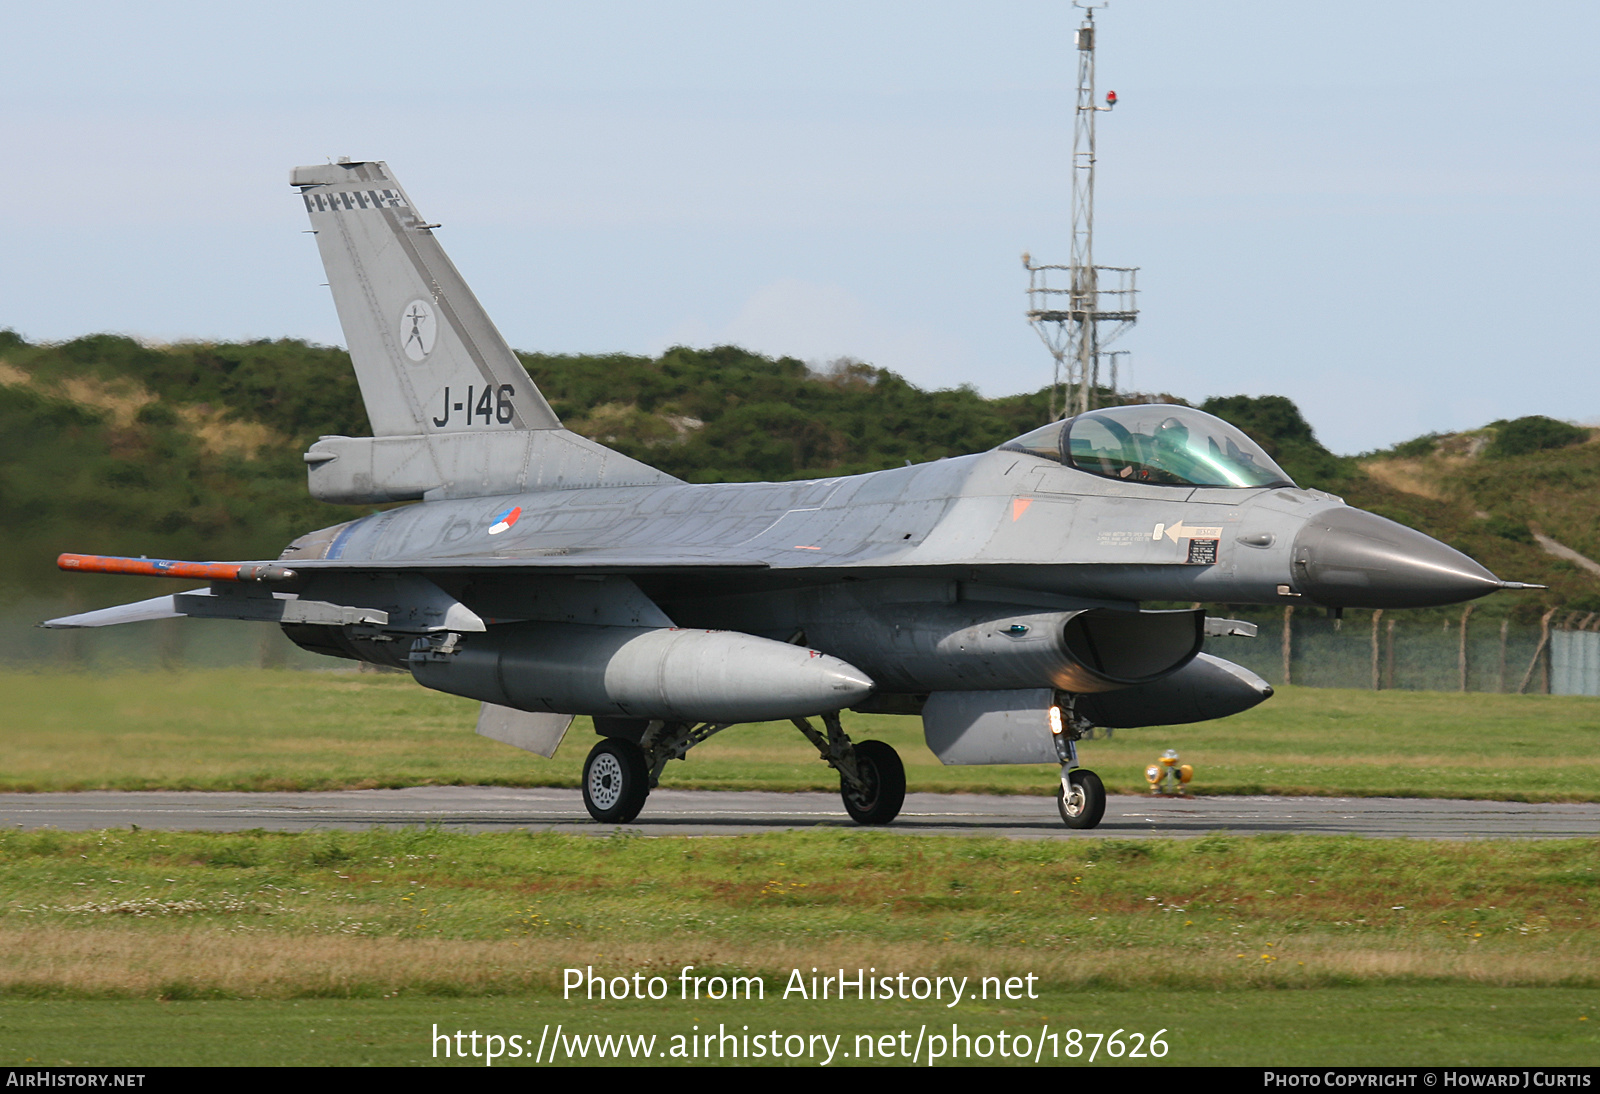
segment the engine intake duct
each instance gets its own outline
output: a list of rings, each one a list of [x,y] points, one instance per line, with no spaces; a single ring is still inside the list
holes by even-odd
[[[810,649],[733,631],[599,626],[558,623],[526,623],[492,626],[484,633],[452,635],[449,644],[420,642],[407,664],[417,681],[430,688],[520,710],[594,716],[735,723],[803,717],[850,706],[871,694],[873,681],[853,665]]]
[[[1072,615],[1062,627],[1063,644],[1080,669],[1089,674],[1089,683],[1121,687],[1149,683],[1171,674],[1188,664],[1199,652],[1203,643],[1205,619],[1203,611],[1150,611],[1130,612],[1105,609],[1093,609]],[[1110,690],[1105,686],[1065,687],[1067,691],[1090,692]]]
[[[1199,652],[1204,640],[1204,611],[1138,611],[1103,608],[1032,613],[1012,605],[961,603],[950,605],[915,603],[886,605],[868,615],[843,616],[807,625],[808,639],[829,652],[865,669],[884,691],[902,693],[1028,688],[1049,688],[1082,694],[1099,693],[1152,682],[1184,668]]]
[[[1106,693],[1080,696],[1076,705],[1076,712],[1097,726],[1119,728],[1185,724],[1224,718],[1251,708],[1273,695],[1273,689],[1266,681],[1244,667],[1203,652],[1178,671],[1153,682]]]

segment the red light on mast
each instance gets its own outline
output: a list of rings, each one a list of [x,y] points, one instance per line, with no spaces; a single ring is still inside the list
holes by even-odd
[[[1114,107],[1117,102],[1117,95],[1115,91],[1108,91],[1105,98],[1108,107]]]

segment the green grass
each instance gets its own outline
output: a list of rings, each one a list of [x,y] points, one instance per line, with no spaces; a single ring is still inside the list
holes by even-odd
[[[1055,986],[1146,988],[1310,987],[1356,983],[1451,981],[1600,988],[1600,840],[1453,843],[1333,837],[1054,842],[932,841],[870,830],[808,831],[712,840],[412,830],[354,833],[0,832],[0,992],[46,995],[285,996],[385,996],[398,992],[495,994],[556,987],[563,964],[730,967],[780,983],[789,969],[818,963],[917,965],[976,976],[1036,973]],[[93,965],[76,965],[83,944],[100,955]]]
[[[838,1037],[851,1052],[857,1035],[948,1031],[953,1022],[969,1035],[1166,1030],[1167,1064],[1589,1065],[1600,1048],[1600,840],[1447,843],[1319,837],[1030,843],[996,840],[931,841],[872,831],[815,831],[717,839],[454,833],[437,829],[330,833],[0,832],[0,1064],[431,1064],[431,1028],[519,1035],[532,1045],[547,1024],[571,1034],[655,1034],[666,1049],[673,1035],[718,1028]],[[962,1003],[784,998],[793,969],[970,978]],[[592,969],[601,976],[662,975],[669,991],[659,1003],[564,997],[565,969]],[[758,1001],[678,998],[682,966],[702,974],[761,978]],[[974,998],[982,977],[1031,977],[1037,998]]]
[[[1349,988],[1312,992],[1250,990],[1224,993],[1191,991],[1051,991],[1024,1005],[949,1015],[924,1006],[875,1003],[813,1004],[772,1000],[761,1004],[577,1004],[542,995],[471,999],[244,1001],[0,1001],[0,1065],[155,1066],[238,1066],[485,1065],[485,1059],[435,1057],[433,1030],[521,1036],[530,1056],[545,1028],[560,1025],[566,1035],[654,1034],[656,1051],[671,1051],[673,1037],[708,1030],[825,1034],[850,1055],[833,1066],[858,1065],[856,1037],[906,1033],[912,1047],[921,1026],[948,1037],[953,1020],[964,1034],[1038,1034],[1042,1028],[1095,1032],[1163,1030],[1168,1054],[1160,1060],[1096,1059],[1097,1065],[1368,1066],[1591,1066],[1600,1050],[1600,994],[1592,990],[1429,986],[1386,989]],[[532,1066],[528,1055],[497,1060],[501,1067]],[[994,1056],[954,1064],[1017,1064]],[[1057,1064],[1086,1066],[1091,1040],[1078,1058]],[[650,1064],[706,1063],[667,1057]],[[786,1061],[797,1066],[818,1066],[822,1059]],[[772,1065],[770,1058],[726,1062]]]
[[[144,789],[295,790],[458,784],[574,787],[594,737],[586,719],[579,719],[552,761],[474,735],[477,704],[423,689],[401,675],[241,670],[176,673],[0,675],[0,699],[7,712],[0,790]],[[1600,699],[1563,697],[1287,688],[1256,709],[1221,722],[1121,731],[1112,738],[1083,742],[1081,755],[1114,792],[1143,792],[1143,768],[1165,749],[1176,747],[1197,772],[1193,788],[1201,794],[1273,793],[1354,796],[1449,797],[1536,801],[1600,801],[1600,755],[1591,746],[1600,728]],[[666,769],[663,786],[708,789],[833,790],[837,780],[790,725],[772,724],[730,728]],[[944,767],[924,748],[918,719],[846,714],[851,734],[888,740],[907,761],[909,790],[1043,794],[1052,791],[1054,769],[1041,766]]]

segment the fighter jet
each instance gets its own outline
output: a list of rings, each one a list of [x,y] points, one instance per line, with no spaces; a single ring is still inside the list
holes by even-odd
[[[839,774],[844,808],[859,824],[889,824],[904,804],[905,767],[887,743],[850,740],[840,718],[845,710],[920,716],[928,746],[944,764],[1059,763],[1058,810],[1069,828],[1094,828],[1106,807],[1102,780],[1079,764],[1078,744],[1091,729],[1181,724],[1223,717],[1255,706],[1273,693],[1258,675],[1202,650],[1207,635],[1253,633],[1251,625],[1187,610],[1143,610],[1146,601],[1392,608],[1444,605],[1515,587],[1443,543],[1292,481],[1246,433],[1198,410],[1172,405],[1120,405],[1053,422],[990,451],[860,475],[801,482],[696,485],[684,482],[564,429],[384,162],[337,162],[292,171],[324,264],[374,436],[323,436],[304,454],[312,496],[344,504],[411,503],[300,536],[274,560],[204,563],[63,554],[62,569],[206,581],[203,589],[49,621],[47,627],[88,627],[174,616],[270,621],[305,650],[408,670],[421,685],[482,702],[477,732],[549,758],[577,715],[590,716],[598,737],[583,767],[584,804],[598,822],[632,821],[669,762],[731,724],[790,720]]]

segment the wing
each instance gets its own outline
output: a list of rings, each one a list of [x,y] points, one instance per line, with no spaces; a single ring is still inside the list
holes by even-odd
[[[433,579],[470,575],[612,578],[611,589],[593,588],[595,603],[630,621],[657,616],[656,624],[672,625],[649,601],[641,602],[627,575],[765,570],[769,565],[763,560],[667,552],[652,554],[598,550],[549,557],[371,561],[309,560],[288,565],[273,561],[205,562],[72,554],[58,556],[58,568],[69,571],[209,581],[210,588],[45,621],[39,626],[52,629],[96,627],[184,616],[339,626],[362,624],[423,633],[441,630],[482,631],[484,620],[443,591]],[[309,585],[317,591],[317,600],[300,595]],[[381,589],[370,579],[385,578]]]

